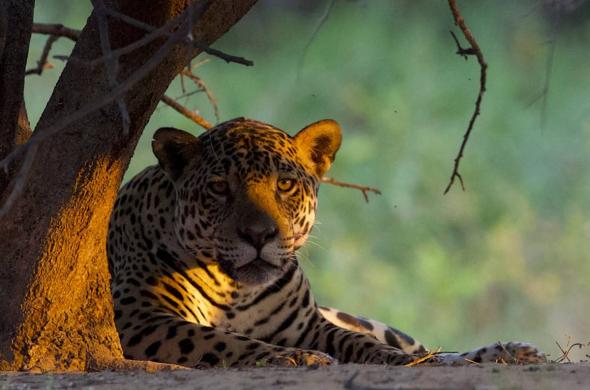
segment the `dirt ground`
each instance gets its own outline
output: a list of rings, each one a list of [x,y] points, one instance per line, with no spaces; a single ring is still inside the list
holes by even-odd
[[[377,390],[410,389],[415,390],[430,389],[484,390],[519,389],[590,389],[590,362],[576,364],[551,364],[535,366],[472,365],[464,367],[395,367],[364,365],[343,365],[313,369],[305,368],[269,368],[167,371],[150,374],[138,371],[123,373],[110,372],[90,373],[75,373],[55,375],[39,374],[22,374],[10,372],[0,372],[0,389],[61,389],[80,388],[97,390],[118,389],[135,389],[139,390],[154,389],[204,389],[208,390],[223,389],[266,389]]]

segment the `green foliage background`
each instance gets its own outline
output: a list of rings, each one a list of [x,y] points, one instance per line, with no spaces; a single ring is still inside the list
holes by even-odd
[[[535,1],[459,1],[459,5],[489,64],[488,87],[461,169],[468,191],[462,192],[459,185],[443,196],[462,137],[473,109],[479,85],[479,68],[474,57],[466,61],[458,56],[449,29],[457,32],[446,1],[337,1],[328,20],[309,49],[297,81],[298,67],[305,48],[328,2],[263,0],[214,47],[255,61],[251,69],[214,58],[196,70],[218,99],[221,121],[242,115],[269,123],[293,134],[308,124],[324,118],[335,118],[343,128],[344,142],[329,175],[339,180],[377,187],[384,192],[366,204],[358,191],[326,185],[321,189],[320,209],[313,239],[299,255],[320,303],[386,322],[411,334],[433,349],[441,345],[445,350],[464,350],[499,340],[530,341],[558,358],[556,340],[564,344],[567,333],[580,342],[590,342],[590,199],[590,100],[587,95],[590,85],[590,11],[588,5],[556,20]],[[164,106],[153,115],[129,168],[127,179],[155,160],[149,146],[153,133],[159,126],[173,126],[199,133],[203,130]],[[81,29],[90,11],[90,4],[48,0],[38,3],[35,18],[38,22],[60,23]],[[33,125],[38,119],[63,66],[58,64],[57,69],[27,78],[26,97]],[[541,125],[542,99],[529,106],[545,87],[546,60],[551,40],[557,38],[544,129]],[[194,95],[187,104],[213,123],[216,119],[204,94]],[[31,43],[30,66],[38,59],[45,39],[36,35]],[[52,53],[68,54],[73,45],[61,38]],[[175,82],[168,95],[182,94]]]

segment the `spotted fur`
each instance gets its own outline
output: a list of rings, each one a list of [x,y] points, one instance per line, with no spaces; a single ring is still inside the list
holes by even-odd
[[[115,204],[109,227],[107,250],[111,272],[116,324],[126,358],[165,362],[194,367],[252,366],[259,362],[282,365],[332,364],[337,362],[404,364],[417,360],[425,351],[421,344],[401,332],[377,322],[317,306],[307,280],[298,264],[295,250],[304,244],[313,226],[317,205],[317,194],[322,177],[329,168],[340,145],[341,135],[337,122],[326,120],[310,125],[293,137],[271,126],[242,117],[221,124],[197,138],[179,130],[168,128],[158,130],[154,136],[153,149],[159,163],[138,174],[121,189]],[[460,354],[442,358],[452,363],[464,361]]]
[[[441,353],[437,355],[437,363],[448,365],[463,365],[477,363],[536,364],[541,364],[547,361],[545,353],[541,352],[532,344],[519,342],[509,342],[507,343],[499,343],[477,348],[465,353]],[[333,308],[319,307],[320,313],[329,321],[341,327],[374,336],[381,342],[400,349],[406,353],[413,354],[419,354],[427,351],[421,343],[404,333],[390,326],[374,320],[348,314]]]

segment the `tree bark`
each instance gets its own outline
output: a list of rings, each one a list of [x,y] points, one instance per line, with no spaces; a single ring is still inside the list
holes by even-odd
[[[18,143],[24,143],[30,137],[31,133],[25,109],[23,96],[25,71],[33,21],[34,0],[0,0],[0,161],[10,153]],[[9,176],[0,171],[0,199],[9,182]]]
[[[105,247],[108,221],[115,197],[139,137],[167,87],[188,61],[186,45],[177,45],[153,71],[124,95],[131,122],[128,136],[124,135],[120,112],[116,104],[111,104],[70,125],[62,131],[40,143],[33,165],[23,191],[8,213],[0,222],[0,365],[2,369],[52,371],[103,369],[120,367],[122,354],[118,336],[114,325]],[[104,65],[92,70],[72,61],[65,68],[31,139],[41,135],[46,128],[107,94],[110,90]],[[227,32],[252,7],[256,0],[212,0],[204,16],[194,25],[193,34],[196,40],[210,44]],[[152,0],[147,8],[144,0],[105,0],[108,7],[156,27],[181,13],[188,4],[188,0]],[[91,60],[102,56],[97,20],[93,13],[71,55],[80,59]],[[125,80],[147,61],[161,45],[161,39],[120,58],[118,80]],[[144,36],[145,32],[112,18],[108,18],[111,45],[114,49],[125,46]]]

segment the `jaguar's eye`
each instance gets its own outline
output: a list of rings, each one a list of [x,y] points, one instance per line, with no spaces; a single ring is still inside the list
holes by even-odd
[[[295,180],[291,179],[279,179],[277,183],[278,190],[282,192],[287,192],[291,190],[293,188],[295,184]]]
[[[227,193],[229,189],[228,183],[225,181],[214,181],[209,183],[209,187],[212,192],[218,195],[227,195]]]

